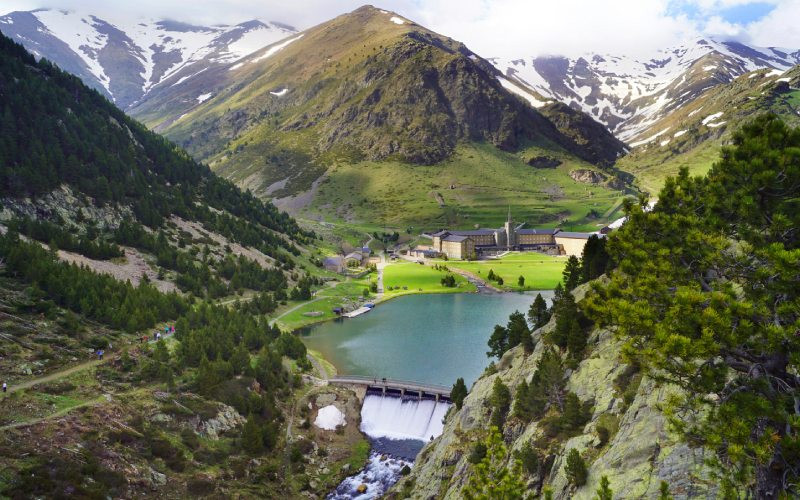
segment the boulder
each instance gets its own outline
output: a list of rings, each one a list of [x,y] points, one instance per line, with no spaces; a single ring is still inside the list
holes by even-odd
[[[236,411],[233,407],[226,405],[221,405],[220,410],[215,417],[199,424],[199,432],[212,440],[217,440],[221,434],[227,431],[245,423],[246,419]]]

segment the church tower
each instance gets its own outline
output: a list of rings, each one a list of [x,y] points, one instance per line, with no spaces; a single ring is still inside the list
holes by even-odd
[[[516,247],[516,236],[509,206],[507,220],[504,225],[504,229],[506,234],[506,238],[507,250],[510,250]]]

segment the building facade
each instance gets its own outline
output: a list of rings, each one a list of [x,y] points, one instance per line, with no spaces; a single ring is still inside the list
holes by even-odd
[[[556,228],[523,228],[521,224],[516,226],[509,215],[502,228],[496,229],[452,230],[442,230],[432,234],[433,250],[452,259],[460,259],[473,258],[483,251],[500,251],[507,250],[536,251],[553,254],[581,256],[586,242],[594,233],[572,232],[566,232]],[[605,237],[605,234],[597,234],[598,237]]]

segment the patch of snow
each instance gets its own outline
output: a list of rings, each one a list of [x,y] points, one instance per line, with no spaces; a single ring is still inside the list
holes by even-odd
[[[401,25],[405,24],[406,21],[396,16],[394,16],[390,18],[390,21],[396,24]]]
[[[537,99],[532,95],[519,86],[502,77],[497,77],[502,86],[511,92],[527,100],[533,107],[538,108],[544,106],[546,103],[546,101],[541,101]]]
[[[723,122],[712,123],[708,123],[707,126],[709,127],[716,128],[721,126],[725,124],[727,122],[725,121],[721,121]]]
[[[666,139],[666,140],[660,142],[659,145],[662,147],[668,145],[670,141],[670,139]]]
[[[783,75],[784,71],[780,69],[772,69],[763,76],[767,77],[778,76]]]
[[[692,111],[693,112],[688,113],[687,117],[690,117],[702,110],[702,106],[696,110]]]
[[[302,38],[304,34],[299,35],[285,40],[285,41],[275,44],[270,47],[262,54],[249,61],[252,63],[258,62],[271,56],[280,51],[293,42]]]
[[[284,88],[278,91],[270,91],[270,94],[279,97],[281,97],[287,93],[288,93],[289,89],[288,88]]]
[[[15,23],[14,22],[12,18],[8,17],[2,17],[4,18],[0,18],[0,22],[11,25]]]
[[[673,136],[675,138],[679,137],[685,134],[689,130],[684,130],[686,129],[682,130],[681,130],[675,133]]]
[[[197,98],[198,103],[201,103],[209,99],[213,96],[213,93],[209,92],[210,93],[206,93],[202,94],[199,96]]]
[[[186,80],[200,74],[201,73],[203,72],[208,68],[206,67],[197,72],[193,74],[187,75],[182,77],[177,81],[174,83],[170,85],[172,86],[178,85],[180,84]]]
[[[388,11],[382,10],[379,11],[384,14],[388,14]]]
[[[632,147],[635,147],[651,142],[671,129],[669,127],[657,133],[650,137],[643,140],[628,144]]]
[[[230,44],[227,48],[227,53],[224,58],[225,60],[234,61],[242,58],[274,43],[280,41],[295,33],[280,27],[269,25],[271,26],[261,26],[256,29],[247,31],[241,38]]]
[[[236,64],[235,64],[229,68],[229,71],[232,71],[240,68],[245,64],[241,62]]]
[[[701,123],[704,125],[708,125],[711,122],[715,120],[723,115],[723,112],[717,112],[704,118]]]
[[[775,81],[782,82],[789,82],[791,79],[787,77],[783,78],[780,78]]]
[[[710,65],[702,67],[703,71],[710,71],[715,69],[718,67],[715,65]]]
[[[316,427],[326,430],[335,430],[338,426],[342,426],[346,425],[346,421],[344,413],[339,410],[335,405],[329,405],[319,409],[314,424]]]
[[[88,67],[91,72],[109,92],[109,79],[105,73],[104,69],[97,59],[97,53],[106,46],[108,36],[99,32],[97,27],[98,23],[90,16],[83,16],[74,12],[58,10],[40,10],[32,13],[38,20],[47,27],[47,31],[67,44],[74,53],[79,56]]]
[[[753,73],[748,76],[748,79],[753,79],[751,78],[762,76],[758,73]]]

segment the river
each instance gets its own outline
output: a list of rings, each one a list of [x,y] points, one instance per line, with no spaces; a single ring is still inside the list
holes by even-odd
[[[340,374],[368,376],[451,386],[458,377],[463,377],[468,387],[478,378],[490,361],[486,356],[487,342],[495,324],[506,324],[510,314],[517,309],[525,315],[537,292],[524,293],[478,294],[439,294],[402,296],[379,305],[369,313],[353,318],[346,318],[319,324],[301,330],[302,338],[311,349],[320,351],[325,358],[334,364]],[[552,297],[552,291],[541,291],[546,300]]]

